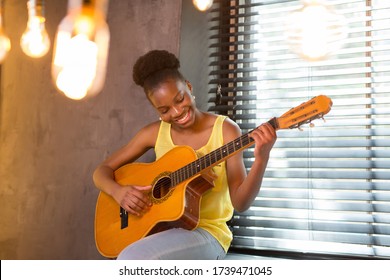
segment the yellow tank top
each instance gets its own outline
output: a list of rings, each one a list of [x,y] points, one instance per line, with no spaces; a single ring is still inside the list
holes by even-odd
[[[217,239],[226,252],[228,249],[232,240],[232,234],[226,223],[231,219],[234,210],[230,199],[226,171],[225,162],[223,162],[213,167],[213,172],[217,175],[217,179],[214,182],[214,187],[203,195],[201,202],[199,227],[207,231]],[[198,157],[207,154],[223,145],[223,139],[222,126],[226,116],[218,116],[216,120],[210,137],[206,145],[197,150]],[[176,146],[171,137],[171,125],[165,122],[161,122],[159,131],[155,147],[156,159],[160,158],[167,152]]]

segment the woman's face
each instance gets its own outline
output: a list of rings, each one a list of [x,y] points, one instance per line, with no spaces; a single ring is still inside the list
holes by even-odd
[[[195,116],[196,106],[192,94],[192,87],[190,83],[177,80],[170,79],[160,84],[156,89],[154,89],[148,93],[149,99],[154,107],[156,108],[160,116],[161,120],[170,123],[178,128],[185,128],[191,126],[195,121]]]

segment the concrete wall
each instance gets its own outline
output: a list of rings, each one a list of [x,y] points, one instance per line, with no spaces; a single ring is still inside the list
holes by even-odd
[[[166,49],[179,54],[181,0],[113,0],[109,2],[107,19],[111,33],[111,40],[107,76],[104,90],[97,96],[89,100],[73,101],[59,94],[52,85],[50,74],[52,52],[41,58],[35,59],[25,56],[20,49],[19,40],[25,28],[27,19],[26,0],[5,1],[4,14],[5,28],[13,44],[11,52],[1,67],[0,122],[0,259],[102,259],[95,248],[93,227],[94,209],[98,191],[93,185],[91,176],[95,166],[110,153],[127,142],[140,127],[158,117],[144,97],[142,90],[132,83],[132,66],[139,55],[153,48]],[[57,27],[67,10],[67,0],[46,1],[47,27],[52,42]]]
[[[181,70],[183,73],[193,86],[193,94],[195,94],[197,106],[203,110],[207,111],[208,107],[207,103],[209,98],[208,93],[210,89],[209,84],[210,61],[209,58],[209,39],[208,22],[209,16],[208,11],[204,12],[198,11],[194,6],[191,1],[183,1],[181,30],[180,51]]]

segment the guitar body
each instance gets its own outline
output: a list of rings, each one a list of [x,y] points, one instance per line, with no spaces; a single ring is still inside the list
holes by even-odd
[[[203,193],[210,189],[213,185],[207,181],[199,174],[185,181],[180,183],[166,192],[156,190],[158,183],[162,180],[167,180],[166,175],[188,164],[197,159],[197,156],[192,148],[185,146],[179,146],[171,150],[158,160],[152,163],[133,163],[125,165],[115,171],[115,180],[121,185],[137,185],[141,186],[152,185],[151,199],[153,204],[148,212],[140,217],[129,214],[126,218],[126,226],[123,225],[124,221],[121,215],[121,208],[113,198],[103,192],[99,194],[96,206],[95,217],[95,239],[98,250],[104,257],[114,258],[128,245],[148,235],[162,231],[171,228],[179,227],[191,230],[197,227],[199,220],[199,215],[201,198]]]

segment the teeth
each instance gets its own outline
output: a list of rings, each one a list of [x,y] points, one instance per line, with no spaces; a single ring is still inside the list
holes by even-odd
[[[182,118],[177,121],[177,122],[181,123],[185,121],[188,117],[188,111],[187,114]]]

